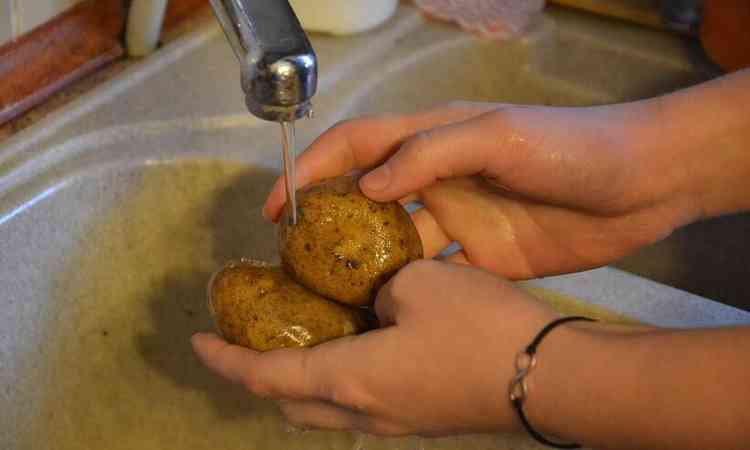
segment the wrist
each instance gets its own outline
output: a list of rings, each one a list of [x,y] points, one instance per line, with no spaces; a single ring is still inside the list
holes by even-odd
[[[533,427],[543,434],[567,442],[575,442],[586,445],[597,441],[597,436],[591,433],[596,421],[603,412],[612,406],[617,396],[615,386],[618,392],[635,388],[637,364],[625,355],[627,337],[645,332],[651,328],[636,326],[617,326],[600,323],[573,322],[561,326],[550,333],[538,350],[536,367],[528,379],[529,392],[525,410],[528,418]]]
[[[655,161],[661,161],[661,165],[653,175],[675,173],[674,198],[695,211],[697,218],[707,218],[750,209],[750,199],[746,194],[750,177],[750,123],[744,110],[750,99],[750,72],[725,77],[646,102],[654,111],[648,126],[651,145],[645,146],[649,154],[644,156]]]

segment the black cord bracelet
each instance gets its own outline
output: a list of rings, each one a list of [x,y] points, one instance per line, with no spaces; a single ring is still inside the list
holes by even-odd
[[[564,449],[579,449],[580,445],[573,443],[562,443],[550,441],[534,429],[529,422],[523,410],[523,404],[526,399],[528,391],[525,378],[535,365],[536,363],[535,355],[540,344],[544,337],[548,334],[556,327],[567,322],[578,321],[583,321],[594,322],[595,320],[590,318],[579,316],[572,316],[558,319],[550,323],[541,330],[531,343],[521,352],[517,355],[515,363],[517,372],[516,376],[512,380],[509,387],[509,395],[511,403],[516,411],[525,430],[537,441],[549,447]]]

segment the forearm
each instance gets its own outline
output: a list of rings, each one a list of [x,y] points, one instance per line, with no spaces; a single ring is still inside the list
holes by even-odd
[[[681,172],[680,194],[693,200],[700,217],[712,217],[728,213],[750,210],[750,196],[746,195],[750,187],[750,115],[747,108],[750,103],[750,69],[648,101],[655,110],[647,135],[653,144],[642,147],[646,154],[641,155],[645,160],[658,161],[657,152],[665,156],[661,161],[660,175],[677,170]]]
[[[592,332],[568,328],[550,336],[540,349],[537,372],[531,377],[533,383],[528,404],[532,418],[544,431],[597,448],[692,449],[718,448],[727,449],[746,448],[750,435],[750,328],[681,331],[675,330],[658,330],[630,333]]]

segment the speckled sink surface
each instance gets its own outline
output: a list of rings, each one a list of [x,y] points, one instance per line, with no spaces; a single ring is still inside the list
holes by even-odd
[[[0,449],[355,449],[470,449],[539,448],[523,437],[479,436],[422,441],[417,439],[381,440],[342,433],[293,433],[286,429],[273,404],[250,398],[242,390],[219,381],[199,365],[189,349],[188,338],[194,331],[210,329],[203,290],[209,273],[226,260],[241,256],[275,260],[274,228],[260,219],[260,206],[279,168],[279,131],[276,125],[258,122],[244,111],[234,59],[217,26],[208,22],[122,75],[12,138],[0,150],[0,285],[3,289],[0,322]],[[373,33],[348,39],[313,37],[322,68],[320,91],[316,99],[316,118],[297,125],[303,145],[337,120],[363,112],[406,111],[454,99],[577,105],[610,102],[647,96],[695,82],[706,76],[677,39],[560,11],[549,12],[527,38],[506,44],[484,43],[442,24],[427,24],[410,8],[401,9],[396,19]],[[659,325],[690,326],[750,323],[750,314],[611,268],[533,281],[528,285],[578,297],[584,304],[539,291],[564,309],[608,316],[619,314]]]

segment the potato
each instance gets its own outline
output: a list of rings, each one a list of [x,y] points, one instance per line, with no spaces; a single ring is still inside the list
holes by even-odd
[[[359,306],[372,304],[378,289],[399,269],[410,262],[422,258],[423,252],[420,237],[409,215],[398,202],[377,203],[364,196],[358,188],[357,179],[350,177],[338,177],[309,186],[297,192],[298,220],[297,225],[290,225],[288,218],[289,211],[285,208],[280,222],[279,235],[279,247],[283,267],[292,278],[309,289],[327,298],[347,304]]]
[[[374,326],[367,311],[344,306],[318,296],[293,281],[278,267],[272,267],[266,263],[244,259],[228,264],[214,275],[209,284],[209,309],[221,334],[228,342],[260,351],[289,347],[309,347],[339,337],[363,332]]]

